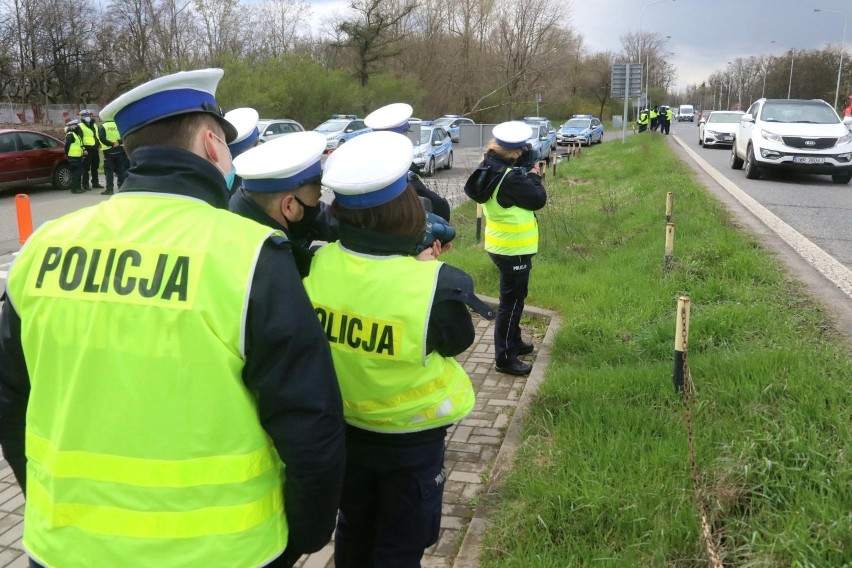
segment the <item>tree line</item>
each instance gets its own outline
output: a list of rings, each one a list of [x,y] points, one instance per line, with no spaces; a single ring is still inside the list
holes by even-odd
[[[353,112],[361,115],[389,102],[407,101],[423,119],[447,113],[463,114],[485,123],[539,113],[558,120],[576,113],[590,113],[606,118],[611,114],[621,114],[622,100],[609,97],[612,64],[638,60],[639,34],[624,35],[621,52],[590,52],[576,28],[569,4],[538,0],[352,0],[346,13],[326,19],[321,30],[312,30],[310,5],[304,0],[108,0],[102,7],[91,0],[0,0],[0,96],[3,101],[37,105],[56,103],[107,103],[119,94],[151,78],[181,70],[213,66],[227,70],[216,97],[224,107],[254,106],[262,116],[295,118],[310,129],[333,113]],[[672,93],[677,73],[665,54],[664,39],[654,32],[642,35],[642,59],[648,70],[648,89],[652,99],[671,104],[709,94],[718,82],[727,93],[753,93],[752,71],[715,77],[682,93]],[[767,89],[780,85],[782,58],[767,58]],[[832,53],[823,56],[827,66]]]

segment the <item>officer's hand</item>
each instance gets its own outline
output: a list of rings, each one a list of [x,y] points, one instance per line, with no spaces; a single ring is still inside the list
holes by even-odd
[[[540,162],[536,162],[532,168],[530,169],[530,173],[533,173],[537,175],[540,175],[540,170],[539,168]]]
[[[439,240],[435,240],[430,247],[425,249],[416,255],[416,258],[421,261],[427,261],[436,260],[441,253],[441,245]]]

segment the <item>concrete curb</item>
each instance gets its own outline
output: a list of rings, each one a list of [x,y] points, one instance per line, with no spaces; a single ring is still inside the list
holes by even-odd
[[[462,542],[453,564],[453,568],[479,568],[482,538],[488,526],[488,517],[493,507],[493,497],[506,475],[510,472],[514,456],[521,442],[522,424],[533,399],[544,379],[545,371],[549,365],[551,353],[556,333],[562,325],[562,319],[556,312],[532,306],[525,306],[525,314],[549,319],[548,327],[535,359],[535,363],[513,414],[497,456],[491,469],[491,474],[482,494],[482,498],[469,523]],[[483,301],[495,306],[499,304],[498,300],[490,297],[480,296]]]

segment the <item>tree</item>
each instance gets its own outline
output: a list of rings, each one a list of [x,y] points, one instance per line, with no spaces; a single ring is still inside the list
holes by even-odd
[[[397,32],[397,26],[412,13],[415,7],[414,2],[405,2],[400,5],[392,4],[382,0],[353,0],[349,7],[357,13],[354,18],[341,22],[336,28],[341,37],[340,46],[350,48],[354,54],[356,76],[363,87],[367,85],[374,66],[377,62],[398,55],[400,51],[397,46],[403,35]]]

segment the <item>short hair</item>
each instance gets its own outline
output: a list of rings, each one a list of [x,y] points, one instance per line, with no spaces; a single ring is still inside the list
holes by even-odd
[[[265,212],[269,213],[270,209],[278,206],[280,199],[289,194],[298,195],[304,188],[315,187],[321,191],[321,186],[319,180],[303,184],[286,191],[276,192],[254,192],[244,188],[243,189],[250,199],[259,205]]]
[[[224,134],[220,125],[212,115],[205,113],[198,113],[192,112],[161,119],[144,126],[126,135],[122,140],[128,157],[138,148],[151,145],[160,145],[173,146],[184,149],[190,150],[195,135],[198,130],[205,126],[222,133],[223,140]]]
[[[400,195],[388,202],[368,208],[351,209],[341,205],[337,199],[331,204],[331,214],[342,223],[361,228],[396,236],[406,236],[419,237],[424,233],[426,219],[425,210],[412,185],[408,184],[406,188]]]
[[[516,160],[523,154],[523,148],[507,148],[502,146],[492,139],[486,146],[486,153],[491,152],[510,160]]]

